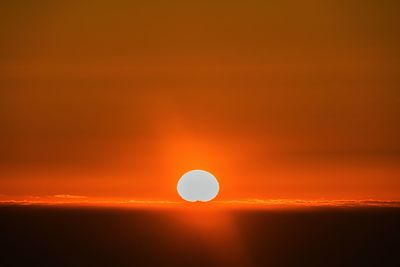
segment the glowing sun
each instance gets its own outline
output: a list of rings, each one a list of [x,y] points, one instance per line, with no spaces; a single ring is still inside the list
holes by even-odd
[[[180,196],[185,200],[191,202],[201,201],[202,202],[207,202],[215,198],[219,191],[219,184],[217,180],[211,173],[201,170],[193,170],[186,173],[182,176],[178,182],[177,186],[177,190]]]

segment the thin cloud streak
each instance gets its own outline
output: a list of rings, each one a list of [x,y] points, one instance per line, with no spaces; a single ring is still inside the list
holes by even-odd
[[[293,199],[263,199],[253,198],[255,199],[229,200],[212,201],[206,205],[210,207],[233,207],[265,209],[274,208],[291,208],[324,207],[341,207],[345,208],[362,207],[400,207],[400,200],[380,200],[374,199],[352,200],[347,199],[343,200],[327,200],[323,199],[315,200]],[[141,206],[150,207],[154,206],[161,207],[180,207],[188,205],[193,206],[199,204],[201,205],[205,203],[190,203],[183,201],[159,200],[146,200],[124,199],[107,199],[91,198],[87,196],[83,196],[67,194],[59,194],[55,195],[42,197],[38,196],[31,196],[9,199],[4,196],[0,200],[0,205],[66,205],[89,206],[121,206],[134,207]]]
[[[84,196],[77,195],[61,194],[57,194],[59,195],[54,195],[55,198],[70,199],[85,199],[88,197]]]
[[[368,207],[372,206],[383,207],[400,207],[400,201],[396,200],[377,200],[373,199],[355,200],[313,200],[291,199],[247,199],[245,200],[238,200],[218,201],[222,204],[239,205],[266,206],[288,206],[311,207]]]

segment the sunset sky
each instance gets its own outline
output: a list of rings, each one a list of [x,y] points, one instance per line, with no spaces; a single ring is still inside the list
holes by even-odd
[[[199,0],[189,1],[108,1],[100,0],[48,1],[19,0],[0,2],[0,199],[62,195],[145,200],[181,200],[176,192],[176,183],[182,174],[193,169],[204,169],[214,174],[221,184],[218,200],[265,199],[380,199],[400,200],[400,2],[396,0],[372,1],[367,0],[273,1],[254,0],[246,1]]]

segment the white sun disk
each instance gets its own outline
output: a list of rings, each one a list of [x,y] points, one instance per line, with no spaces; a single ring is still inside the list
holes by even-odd
[[[193,170],[186,173],[182,176],[178,182],[177,186],[177,190],[180,196],[185,200],[191,202],[201,201],[202,202],[207,202],[215,198],[219,191],[219,185],[217,180],[211,173],[201,170]]]

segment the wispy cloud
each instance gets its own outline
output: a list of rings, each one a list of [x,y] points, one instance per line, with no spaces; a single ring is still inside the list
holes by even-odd
[[[0,204],[7,205],[71,205],[104,206],[155,206],[177,204],[182,202],[166,200],[146,200],[124,199],[109,199],[93,197],[79,195],[65,194],[55,194],[57,195],[45,196],[28,196],[12,198],[2,197],[0,199]]]
[[[85,199],[89,197],[77,195],[63,194],[58,194],[56,195],[52,196],[56,198],[67,199]]]
[[[390,207],[400,207],[400,200],[377,200],[373,199],[353,200],[314,200],[292,199],[245,199],[243,200],[235,200],[219,201],[219,203],[224,204],[229,204],[233,205],[237,204],[242,205],[268,206],[293,206],[316,207],[360,207],[367,206]]]
[[[180,202],[165,200],[129,200],[125,203],[138,204],[176,204]]]
[[[374,199],[352,200],[327,200],[323,199],[315,200],[293,199],[261,199],[255,198],[253,199],[227,200],[213,201],[207,205],[211,207],[219,206],[220,207],[226,207],[257,208],[261,209],[278,208],[325,207],[342,207],[346,208],[357,207],[400,207],[400,200],[380,200]],[[181,206],[187,203],[183,201],[157,200],[113,199],[108,199],[92,198],[87,196],[83,196],[67,194],[59,194],[45,197],[35,196],[30,196],[12,199],[8,199],[3,197],[0,200],[0,204],[7,205],[67,205],[122,206],[149,206],[166,207]]]

